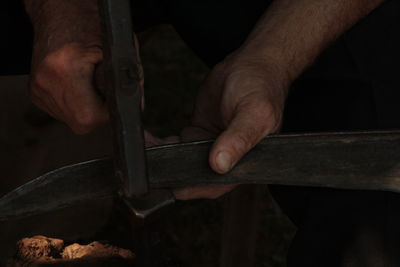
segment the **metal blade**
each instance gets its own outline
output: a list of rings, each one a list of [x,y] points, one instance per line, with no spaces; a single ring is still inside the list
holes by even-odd
[[[400,192],[400,132],[376,132],[374,133],[344,133],[293,135],[277,135],[266,138],[247,154],[231,172],[225,175],[219,175],[213,172],[208,165],[208,154],[212,141],[197,142],[153,147],[146,150],[148,164],[149,184],[151,189],[160,189],[213,184],[272,184],[327,187],[344,189],[381,190]],[[23,217],[77,204],[85,200],[108,197],[116,194],[118,186],[114,175],[111,159],[99,159],[65,167],[44,175],[18,188],[0,199],[0,221],[16,217]]]
[[[16,218],[39,214],[69,206],[78,204],[87,200],[95,199],[99,199],[112,196],[117,190],[117,181],[113,176],[113,165],[111,159],[99,159],[68,166],[55,170],[37,178],[19,187],[13,191],[7,194],[0,199],[0,221]]]

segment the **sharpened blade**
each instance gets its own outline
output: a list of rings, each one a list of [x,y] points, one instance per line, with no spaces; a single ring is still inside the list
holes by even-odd
[[[13,191],[7,194],[0,199],[0,221],[44,213],[53,210],[59,209],[80,203],[88,200],[112,197],[117,188],[116,180],[113,176],[113,162],[109,159],[99,159],[67,166],[50,172],[31,181],[19,187]]]
[[[300,186],[311,186],[363,190],[382,190],[400,192],[400,132],[374,132],[370,133],[347,133],[288,135],[279,135],[268,137],[258,144],[252,151],[248,153],[230,173],[223,175],[215,174],[208,165],[208,154],[212,141],[207,141],[160,146],[146,149],[148,165],[149,184],[151,189],[167,189],[199,185],[222,184],[274,184]],[[68,166],[46,174],[14,190],[0,199],[0,221],[16,217],[34,215],[68,206],[75,205],[87,200],[115,196],[118,187],[114,178],[112,162],[108,159],[100,159]]]

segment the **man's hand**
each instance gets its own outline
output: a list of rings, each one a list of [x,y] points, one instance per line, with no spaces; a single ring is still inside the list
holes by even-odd
[[[88,133],[95,127],[104,123],[108,120],[108,112],[105,104],[96,92],[94,88],[94,74],[96,65],[100,63],[103,57],[102,50],[98,47],[83,47],[79,44],[69,44],[47,54],[42,58],[37,59],[33,62],[32,69],[30,86],[31,100],[39,107],[50,114],[55,118],[66,123],[75,133],[82,134]]]
[[[230,56],[211,71],[200,90],[197,100],[191,127],[186,128],[183,132],[182,137],[185,141],[215,137],[217,138],[209,154],[209,162],[212,169],[218,173],[223,174],[231,170],[234,165],[252,148],[263,138],[279,129],[282,117],[288,84],[287,78],[275,62],[261,60],[242,54]],[[233,189],[235,185],[225,186],[206,186],[176,190],[175,194],[178,199],[207,198],[216,198]]]
[[[105,105],[94,89],[95,80],[94,76],[96,65],[102,61],[103,56],[102,49],[100,16],[96,0],[71,0],[67,1],[61,0],[24,0],[27,11],[31,18],[35,34],[33,53],[30,89],[32,101],[42,109],[57,119],[62,121],[71,127],[74,132],[81,134],[87,133],[97,126],[106,122],[108,118],[108,113]]]
[[[278,130],[281,122],[284,103],[288,87],[314,60],[328,44],[379,5],[383,0],[283,0],[275,1],[261,19],[240,49],[214,68],[200,90],[191,127],[187,128],[183,133],[184,140],[213,137],[218,137],[210,152],[209,161],[212,168],[217,172],[222,174],[231,170],[241,157],[267,135]],[[95,94],[92,87],[94,67],[102,58],[99,48],[101,33],[96,0],[25,0],[28,12],[31,16],[35,31],[35,44],[33,64],[32,96],[37,104],[57,118],[63,120],[79,133],[87,132],[97,124],[104,122],[108,116],[100,99]],[[230,190],[235,186],[209,186],[176,190],[177,199],[206,198],[214,198]]]
[[[282,0],[273,2],[271,6],[260,20],[241,48],[213,69],[200,91],[193,120],[193,127],[187,129],[182,135],[196,138],[218,136],[209,156],[210,165],[218,173],[226,173],[238,162],[240,158],[259,142],[263,137],[278,130],[281,122],[287,88],[315,59],[328,44],[343,33],[364,16],[381,4],[384,0]],[[232,189],[234,186],[209,186],[181,189],[176,191],[177,199],[208,198],[215,198]]]

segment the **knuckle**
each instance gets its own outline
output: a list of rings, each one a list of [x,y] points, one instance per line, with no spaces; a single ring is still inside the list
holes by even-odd
[[[42,63],[43,69],[42,74],[44,74],[43,76],[51,75],[52,76],[59,77],[63,77],[70,69],[71,68],[65,55],[58,53],[60,52],[56,52],[54,53],[49,55],[44,58]]]
[[[44,93],[42,92],[47,93],[51,91],[49,84],[48,77],[48,76],[42,72],[38,72],[31,78],[30,87],[31,94],[38,93],[36,94]]]
[[[270,133],[275,132],[279,127],[281,123],[282,117],[282,112],[278,109],[271,106],[269,106],[264,109],[262,116],[260,120],[262,123],[261,131],[262,137],[264,137]]]
[[[77,48],[66,46],[59,49],[48,54],[43,58],[41,63],[43,68],[44,68],[45,72],[62,77],[67,73],[73,71],[78,70],[82,64],[84,58],[81,52]]]
[[[66,77],[66,71],[64,65],[56,60],[47,58],[45,58],[40,64],[31,77],[30,86],[31,90],[39,92],[51,93],[54,85],[61,83],[62,79]]]
[[[244,154],[251,149],[254,145],[253,142],[254,144],[253,140],[255,136],[255,132],[251,129],[246,129],[246,131],[237,132],[235,140],[235,144],[234,148],[238,154]]]
[[[257,136],[258,135],[261,138],[276,130],[280,124],[282,117],[283,111],[278,107],[270,103],[270,101],[264,100],[254,107],[253,117],[255,126],[253,130]]]
[[[80,134],[86,134],[90,132],[95,129],[97,125],[101,123],[101,120],[98,115],[93,110],[89,109],[83,109],[73,115],[73,127],[71,127],[75,133]]]
[[[89,127],[91,127],[96,121],[94,114],[90,111],[82,111],[75,115],[75,120],[77,123],[77,124],[82,126],[86,128]]]

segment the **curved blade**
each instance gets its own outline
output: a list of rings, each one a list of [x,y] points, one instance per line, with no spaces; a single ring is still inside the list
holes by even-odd
[[[208,165],[208,151],[213,141],[207,141],[161,146],[146,149],[149,183],[151,189],[158,189],[215,184],[272,184],[327,187],[344,189],[381,190],[400,192],[400,132],[377,132],[375,133],[345,133],[274,136],[266,138],[241,160],[239,164],[228,174],[220,175],[213,172]],[[109,197],[117,193],[118,179],[114,177],[112,161],[108,159],[99,159],[65,167],[46,174],[18,188],[0,199],[0,221],[15,217],[23,217],[77,204],[90,199]]]
[[[113,176],[113,167],[111,159],[99,159],[64,167],[45,174],[19,187],[13,191],[7,194],[0,199],[0,221],[9,219],[34,215],[80,203],[87,200],[96,199],[112,196],[117,188],[116,180]]]

